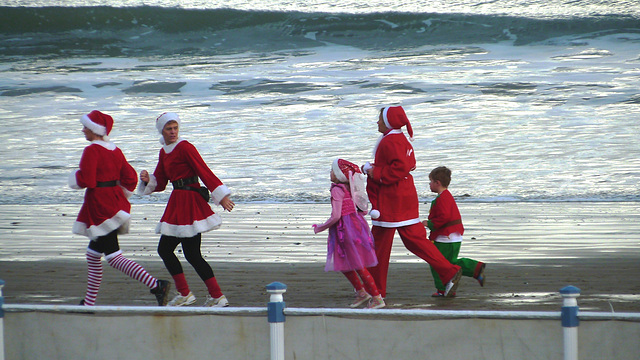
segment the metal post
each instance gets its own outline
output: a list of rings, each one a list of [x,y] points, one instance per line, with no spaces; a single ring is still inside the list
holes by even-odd
[[[4,338],[4,323],[3,325],[4,311],[3,307],[4,305],[4,300],[2,292],[2,289],[5,283],[1,278],[0,281],[0,360],[4,360],[5,359]]]
[[[284,360],[284,327],[285,317],[284,312],[285,304],[282,293],[286,292],[286,285],[279,282],[274,282],[266,286],[267,291],[270,295],[270,301],[267,308],[268,312],[268,320],[270,324],[270,332],[271,360]]]
[[[561,311],[561,318],[563,329],[564,351],[564,360],[578,360],[578,328],[579,324],[577,298],[580,294],[580,289],[570,285],[561,289],[560,292],[563,298],[563,305]]]

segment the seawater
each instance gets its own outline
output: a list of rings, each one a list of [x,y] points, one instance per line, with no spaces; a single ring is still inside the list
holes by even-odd
[[[153,121],[163,111],[176,111],[182,118],[181,136],[195,144],[214,172],[230,187],[237,202],[328,202],[330,161],[339,156],[360,164],[373,159],[371,152],[377,138],[376,123],[380,106],[404,105],[413,126],[418,167],[413,173],[421,200],[429,201],[428,174],[433,167],[445,165],[453,170],[452,192],[464,201],[639,201],[640,115],[640,16],[635,2],[613,1],[511,1],[487,3],[468,1],[399,2],[395,1],[359,2],[229,2],[226,8],[213,7],[210,2],[161,0],[140,2],[61,1],[1,1],[0,11],[0,204],[80,203],[84,193],[67,188],[67,175],[75,169],[86,144],[78,118],[96,108],[110,114],[116,121],[111,137],[137,170],[154,170],[160,145]],[[144,198],[133,195],[132,203],[166,201],[168,192]]]

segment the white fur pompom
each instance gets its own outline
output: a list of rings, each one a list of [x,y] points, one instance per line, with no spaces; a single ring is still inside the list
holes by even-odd
[[[372,219],[376,219],[380,217],[380,213],[379,210],[373,209],[369,212],[369,214]]]

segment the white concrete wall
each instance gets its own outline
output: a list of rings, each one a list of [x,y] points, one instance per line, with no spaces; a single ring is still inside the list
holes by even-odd
[[[229,360],[270,359],[269,325],[265,308],[185,309],[96,307],[92,313],[78,306],[57,307],[5,305],[4,332],[6,360],[143,359],[220,359]],[[562,329],[559,312],[483,312],[375,310],[301,309],[287,308],[285,312],[285,359],[290,360],[343,360],[462,359],[466,360],[563,359]],[[639,359],[637,348],[640,343],[640,314],[625,314],[581,313],[579,332],[579,360],[598,359]]]

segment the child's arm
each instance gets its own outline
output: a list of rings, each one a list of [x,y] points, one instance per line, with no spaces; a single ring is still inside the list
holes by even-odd
[[[325,230],[333,225],[338,222],[341,216],[342,207],[342,203],[344,198],[344,191],[336,186],[331,191],[331,198],[332,212],[330,217],[325,223],[321,224],[316,224],[312,225],[315,234],[321,232]]]

